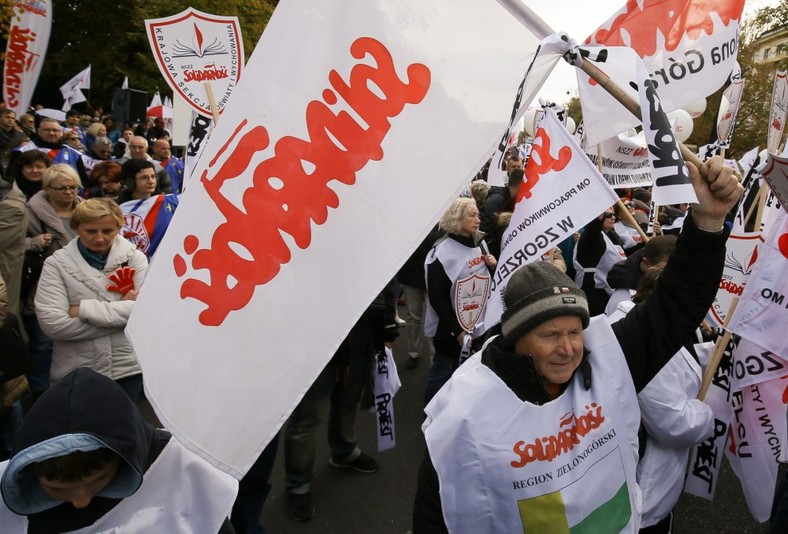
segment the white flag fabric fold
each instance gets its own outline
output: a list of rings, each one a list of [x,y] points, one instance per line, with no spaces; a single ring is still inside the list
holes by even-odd
[[[771,104],[771,115],[768,129],[767,144],[767,149],[771,152],[777,152],[781,141],[785,125],[786,116],[788,113],[788,71],[776,71]]]
[[[552,110],[547,107],[544,118],[536,132],[535,139],[509,227],[504,232],[499,259],[485,312],[484,325],[487,330],[499,323],[504,310],[503,293],[512,274],[524,265],[542,259],[542,255],[616,202],[618,196],[583,152]]]
[[[629,1],[588,37],[586,44],[591,46],[628,47],[635,51],[645,64],[649,73],[659,84],[659,92],[667,113],[708,96],[723,85],[733,69],[738,49],[738,31],[745,0],[719,0],[711,3],[706,0],[664,0],[639,2]],[[591,85],[588,76],[578,71],[578,82],[589,144],[596,144],[636,125],[638,120],[620,105],[608,106],[605,91],[597,85]],[[621,88],[628,90],[629,83],[636,80],[634,71],[623,71],[610,67],[614,60],[598,64]]]
[[[741,102],[745,80],[739,76],[732,77],[730,85],[723,92],[718,112],[717,125],[717,130],[718,146],[724,148],[729,148],[735,125],[736,118],[741,105]]]
[[[729,325],[731,331],[755,342],[759,345],[784,359],[788,359],[788,338],[785,334],[785,328],[788,323],[788,215],[783,210],[771,223],[763,244],[759,246],[758,258],[753,268]]]
[[[725,452],[732,468],[739,479],[750,512],[755,520],[762,523],[767,521],[770,515],[778,471],[778,460],[785,443],[781,443],[781,437],[785,435],[786,419],[786,401],[782,398],[788,379],[788,375],[783,378],[758,383],[734,392],[731,397],[732,416],[728,447]]]
[[[27,112],[31,102],[45,58],[52,26],[52,2],[48,0],[40,0],[36,2],[15,2],[14,15],[11,19],[7,38],[6,53],[3,69],[3,100],[7,108],[12,110],[19,116]]]
[[[91,65],[79,73],[59,88],[64,100],[63,110],[69,110],[73,104],[86,101],[86,98],[80,89],[90,89]]]
[[[366,307],[395,274],[449,204],[488,157],[510,118],[512,98],[540,42],[494,0],[384,1],[356,0],[283,0],[278,5],[212,135],[150,269],[126,329],[144,372],[146,393],[161,421],[181,442],[222,469],[240,478],[280,427]],[[560,55],[556,54],[533,67],[533,88],[525,88],[521,101],[526,107]]]

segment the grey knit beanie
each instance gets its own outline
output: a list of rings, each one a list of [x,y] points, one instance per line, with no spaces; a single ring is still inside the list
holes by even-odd
[[[555,267],[546,262],[537,261],[522,267],[513,274],[504,291],[503,297],[506,308],[502,316],[502,332],[504,337],[513,343],[529,331],[545,321],[564,315],[576,315],[580,317],[584,329],[588,326],[590,319],[586,295],[569,277]]]

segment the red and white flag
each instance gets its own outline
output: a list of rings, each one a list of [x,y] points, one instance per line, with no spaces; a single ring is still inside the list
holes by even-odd
[[[778,151],[780,142],[784,131],[786,116],[788,112],[788,71],[776,71],[771,106],[771,115],[768,129],[767,144],[767,148],[770,152],[774,153]]]
[[[785,334],[785,328],[788,323],[788,214],[781,212],[771,224],[764,242],[759,248],[758,258],[748,280],[739,302],[729,324],[729,329],[745,338],[749,339],[782,358],[788,359],[788,338]]]
[[[162,423],[184,444],[234,476],[242,476],[291,412],[364,310],[420,243],[443,211],[488,158],[509,120],[512,99],[540,41],[494,0],[462,0],[375,2],[364,0],[283,0],[278,5],[214,131],[148,274],[127,329],[144,372],[146,393]],[[531,72],[537,89],[560,56],[560,52]],[[527,87],[521,98],[524,107],[533,99],[533,91]]]
[[[44,61],[52,26],[52,4],[50,0],[42,0],[35,2],[15,2],[14,15],[10,22],[3,73],[3,100],[7,108],[13,110],[17,116],[27,113]]]
[[[509,227],[504,232],[499,259],[485,312],[484,324],[486,330],[498,323],[504,310],[503,293],[512,274],[525,265],[542,259],[542,255],[616,202],[618,197],[563,125],[552,110],[548,108],[537,131],[523,181],[519,191]]]
[[[726,249],[725,264],[718,291],[712,305],[710,314],[717,326],[723,326],[735,298],[742,296],[746,283],[758,257],[758,247],[763,241],[760,232],[742,232],[731,233],[726,243]]]
[[[722,0],[711,2],[704,0],[648,0],[639,2],[629,1],[586,39],[586,45],[609,47],[627,47],[635,51],[645,64],[651,77],[659,84],[659,92],[666,111],[669,112],[709,96],[723,85],[733,70],[738,50],[738,31],[745,0]],[[636,125],[638,121],[598,85],[590,83],[589,77],[578,70],[578,82],[589,144],[596,144]],[[628,85],[637,79],[634,65],[613,67],[617,59],[612,56],[597,65],[636,100],[636,94]]]

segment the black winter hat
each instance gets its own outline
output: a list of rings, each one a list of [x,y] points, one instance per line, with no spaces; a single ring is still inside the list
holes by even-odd
[[[529,331],[545,321],[564,315],[576,315],[580,317],[584,329],[588,326],[590,319],[586,295],[570,278],[558,269],[546,262],[536,261],[521,268],[514,273],[504,291],[503,297],[506,308],[502,316],[502,332],[504,337],[513,343]]]

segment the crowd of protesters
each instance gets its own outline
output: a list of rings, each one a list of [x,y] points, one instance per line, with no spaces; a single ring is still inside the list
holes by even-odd
[[[741,193],[737,179],[718,157],[709,161],[710,187],[691,168],[700,205],[672,207],[649,227],[649,190],[632,190],[571,237],[514,275],[504,295],[507,307],[500,326],[485,332],[478,316],[464,314],[459,297],[466,279],[489,279],[495,269],[528,158],[512,150],[502,162],[508,185],[490,188],[483,171],[454,202],[389,285],[367,309],[295,410],[282,432],[288,510],[295,521],[309,521],[316,513],[310,494],[315,462],[315,431],[323,406],[329,406],[330,465],[369,474],[378,472],[378,462],[359,448],[353,428],[372,357],[391,345],[399,327],[407,333],[408,371],[426,359],[430,367],[425,388],[427,454],[420,470],[414,510],[414,532],[505,531],[526,521],[496,488],[476,483],[495,471],[496,450],[509,436],[489,436],[489,428],[521,417],[525,426],[582,405],[605,405],[617,423],[606,430],[621,451],[624,497],[633,512],[615,528],[637,525],[645,532],[669,532],[689,449],[713,432],[710,408],[694,398],[700,383],[696,344],[713,340],[714,332],[702,323],[720,276],[728,230],[724,219]],[[0,384],[0,460],[11,458],[1,483],[6,506],[42,532],[99,525],[110,508],[131,514],[127,498],[143,487],[154,458],[188,454],[168,446],[170,435],[141,420],[132,405],[142,392],[143,376],[124,329],[142,285],[151,252],[123,236],[124,206],[182,192],[184,163],[172,155],[170,135],[160,117],[138,125],[119,125],[112,116],[67,111],[65,121],[3,109],[0,113],[0,305],[0,320],[25,336],[21,349],[31,363],[22,374]],[[92,398],[88,388],[105,391],[110,403],[139,428],[138,445],[115,448],[102,439],[106,421],[76,414],[77,426],[66,431],[52,424],[36,438],[45,405],[50,411],[67,399]],[[279,443],[277,435],[240,483],[230,520],[208,507],[194,516],[217,522],[217,531],[261,533],[260,516]],[[207,473],[200,483],[217,485],[217,501],[236,491],[197,459],[185,459]],[[100,477],[107,482],[87,497],[75,493],[73,482]],[[45,493],[27,501],[22,489],[37,479]],[[54,458],[39,447],[42,439],[55,440],[60,451]],[[408,320],[401,327],[395,316],[397,300],[406,306]],[[88,400],[71,401],[77,410],[88,410]],[[49,462],[78,454],[79,463]],[[135,458],[141,448],[152,453],[142,461]],[[663,428],[661,417],[670,417],[672,428]],[[641,505],[637,486],[645,489]]]

